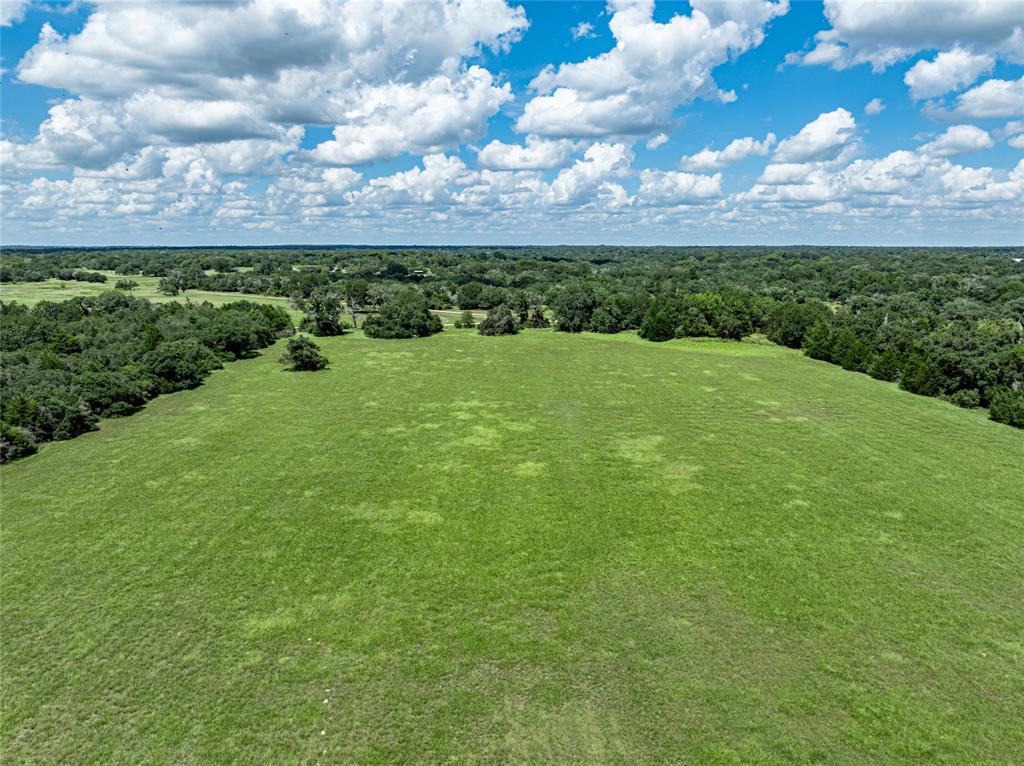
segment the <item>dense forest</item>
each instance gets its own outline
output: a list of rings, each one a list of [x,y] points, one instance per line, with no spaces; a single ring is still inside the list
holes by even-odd
[[[491,312],[478,329],[483,334],[505,334],[551,323],[558,332],[636,332],[649,341],[706,336],[736,339],[755,333],[819,359],[899,385],[912,393],[943,397],[962,407],[987,407],[994,420],[1024,428],[1024,250],[951,248],[700,247],[296,248],[67,249],[8,250],[0,258],[0,281],[21,283],[48,279],[104,281],[104,271],[118,275],[114,287],[130,290],[135,276],[159,277],[159,290],[172,296],[196,289],[289,297],[307,316],[301,328],[318,335],[337,335],[363,315],[366,334],[383,338],[414,337],[440,331],[442,325],[428,310],[459,309]],[[283,311],[245,302],[223,307],[155,305],[112,292],[98,298],[26,307],[3,305],[3,374],[0,401],[5,445],[74,436],[99,416],[126,413],[160,391],[195,384],[223,358],[237,358],[292,331]],[[192,372],[182,377],[157,363],[163,355],[190,359]],[[473,317],[465,314],[457,325],[473,326]],[[114,334],[131,339],[113,343]]]

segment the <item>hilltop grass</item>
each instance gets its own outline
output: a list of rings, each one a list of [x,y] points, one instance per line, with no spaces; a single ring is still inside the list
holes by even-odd
[[[323,373],[290,373],[275,364],[281,348],[229,365],[197,390],[160,397],[141,412],[2,468],[3,713],[0,758],[7,763],[830,763],[1018,763],[1024,760],[1024,500],[1024,434],[967,411],[771,346],[703,340],[648,344],[629,336],[568,336],[539,330],[500,339],[452,330],[428,339],[388,342],[353,336],[317,339],[333,365]]]

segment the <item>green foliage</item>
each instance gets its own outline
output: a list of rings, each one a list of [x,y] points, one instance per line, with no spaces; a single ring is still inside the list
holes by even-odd
[[[157,394],[195,387],[224,360],[242,358],[292,332],[291,319],[281,307],[239,301],[217,308],[209,304],[155,304],[110,290],[93,298],[78,298],[61,303],[40,302],[33,307],[0,302],[0,320],[5,331],[0,336],[0,421],[37,443],[54,439],[69,439],[93,428],[99,417],[129,415]],[[10,432],[8,458],[24,454],[20,438]]]
[[[478,326],[478,334],[486,336],[513,335],[519,332],[519,322],[506,305],[499,305],[489,311],[485,319]]]
[[[141,366],[143,370],[160,381],[159,386],[162,394],[197,387],[211,371],[223,367],[215,353],[192,337],[163,343],[141,358]]]
[[[568,285],[563,289],[555,293],[551,299],[550,304],[555,316],[556,329],[563,332],[581,332],[589,329],[593,314],[599,303],[597,295],[591,284],[576,282]]]
[[[330,361],[322,354],[319,346],[309,338],[300,336],[289,339],[286,352],[280,357],[279,362],[290,367],[294,371],[315,371],[325,369]]]
[[[639,330],[640,337],[648,341],[661,342],[673,339],[676,335],[675,321],[678,317],[678,311],[664,300],[656,299],[647,310]]]
[[[459,318],[454,321],[454,327],[458,329],[472,328],[476,326],[476,321],[471,311],[466,310],[461,313]]]
[[[828,316],[828,309],[820,303],[800,303],[782,302],[777,304],[770,310],[767,320],[765,330],[767,336],[772,342],[792,348],[800,348],[807,333],[814,324],[820,321],[826,321]]]
[[[140,286],[138,281],[131,279],[124,278],[116,280],[114,289],[126,291],[130,293]]]
[[[924,396],[937,396],[944,392],[944,379],[939,368],[926,357],[918,352],[914,352],[907,358],[901,374],[899,384],[901,389]]]
[[[967,409],[976,408],[980,406],[981,402],[980,395],[977,390],[970,390],[964,389],[955,392],[950,396],[950,401],[957,406]]]
[[[21,428],[13,426],[4,421],[0,421],[0,463],[5,463],[12,460],[33,454],[37,451],[37,447],[27,431]]]
[[[342,293],[334,288],[327,286],[319,286],[312,291],[307,298],[297,300],[297,306],[305,312],[305,317],[300,328],[321,337],[341,335],[345,333],[345,327],[341,318],[342,310]]]
[[[460,286],[456,298],[456,305],[461,309],[469,309],[480,308],[480,298],[483,291],[483,285],[478,282],[469,282]]]
[[[990,419],[1018,428],[1024,428],[1024,389],[1013,390],[1008,388],[1002,388],[994,392],[989,403]]]
[[[379,313],[368,317],[364,320],[363,329],[366,335],[373,338],[392,339],[402,339],[427,336],[444,330],[440,319],[429,311],[426,301],[418,291],[408,287],[382,306]]]

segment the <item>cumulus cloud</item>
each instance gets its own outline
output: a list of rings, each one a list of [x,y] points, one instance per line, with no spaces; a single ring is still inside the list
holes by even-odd
[[[977,119],[1010,117],[1024,114],[1024,76],[1017,80],[990,79],[960,95],[957,99],[954,114],[961,117]]]
[[[479,151],[476,162],[480,167],[493,170],[531,170],[557,168],[565,165],[575,148],[575,143],[568,140],[545,140],[532,136],[528,136],[524,145],[508,144],[498,140],[493,140]]]
[[[0,0],[0,27],[8,27],[21,21],[29,4],[29,0]]]
[[[360,97],[358,106],[348,112],[346,123],[335,126],[333,140],[321,143],[303,157],[326,164],[352,165],[396,157],[405,153],[430,153],[479,138],[485,132],[488,119],[512,97],[509,85],[497,86],[490,72],[474,65],[454,80],[446,75],[439,75],[417,85],[395,83],[365,88]]]
[[[1024,4],[1016,0],[907,0],[903,2],[866,2],[862,0],[825,0],[825,14],[831,27],[816,34],[814,49],[795,58],[804,64],[827,64],[839,70],[861,64],[870,64],[875,71],[879,71],[920,51],[934,49],[979,55],[990,54],[1018,63],[1024,60]],[[941,62],[931,62],[934,77],[944,70],[948,60]],[[925,75],[925,82],[934,83],[935,79]],[[979,66],[979,60],[972,59],[971,67]]]
[[[47,24],[16,70],[20,81],[79,93],[81,98],[56,105],[32,148],[20,152],[25,156],[43,154],[50,146],[55,162],[91,167],[149,143],[178,144],[272,137],[291,124],[335,125],[335,137],[305,158],[341,165],[385,159],[407,152],[435,151],[481,136],[489,120],[512,93],[481,66],[467,66],[465,59],[485,48],[504,50],[529,26],[522,9],[498,0],[451,0],[428,3],[388,3],[381,0],[325,0],[309,3],[292,0],[253,0],[247,3],[111,3],[98,6],[79,33],[64,37]]]
[[[956,47],[951,50],[938,53],[932,61],[921,60],[908,70],[904,77],[904,82],[909,88],[911,97],[917,100],[928,99],[943,95],[949,92],[961,90],[974,82],[983,74],[991,70],[996,62],[993,56],[986,54],[974,54],[961,47]]]
[[[711,75],[713,68],[761,43],[769,20],[788,11],[787,0],[720,3],[709,0],[693,0],[691,15],[674,15],[666,24],[653,21],[653,0],[611,2],[612,13],[609,27],[617,43],[612,50],[581,62],[546,67],[530,84],[537,95],[527,102],[515,128],[520,132],[557,137],[601,137],[615,135],[643,135],[661,131],[670,124],[673,109],[698,97],[724,101],[735,100],[735,93],[719,91]]]
[[[711,176],[677,171],[645,170],[640,173],[641,184],[637,193],[637,199],[641,204],[662,205],[674,205],[720,197],[721,193],[722,176],[719,172]]]
[[[879,114],[885,109],[884,102],[878,98],[873,98],[865,105],[864,110],[867,115],[872,116]]]
[[[777,139],[774,133],[768,133],[763,141],[758,141],[752,137],[745,137],[736,139],[730,142],[724,149],[716,151],[706,147],[699,152],[682,158],[681,165],[684,169],[697,170],[706,170],[722,168],[733,164],[751,156],[767,156]]]
[[[834,111],[822,114],[806,125],[796,134],[780,142],[773,156],[773,162],[786,163],[800,163],[833,159],[855,135],[856,122],[851,113],[843,108],[838,108]]]
[[[587,148],[582,159],[576,161],[572,166],[562,169],[551,183],[546,196],[549,202],[562,205],[578,202],[602,188],[614,191],[615,186],[610,179],[623,177],[628,173],[633,157],[632,151],[626,143],[596,143]]]
[[[949,127],[944,133],[935,139],[919,147],[918,151],[926,155],[934,157],[948,157],[994,147],[994,142],[988,132],[972,125],[962,124]]]

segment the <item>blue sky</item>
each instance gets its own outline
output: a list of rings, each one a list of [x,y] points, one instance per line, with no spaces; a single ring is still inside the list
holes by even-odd
[[[2,238],[3,244],[436,243],[786,244],[1022,244],[1024,227],[1024,2],[795,2],[772,0],[589,3],[427,2],[398,4],[339,0],[257,0],[223,4],[106,2],[65,4],[0,0],[2,47]]]

